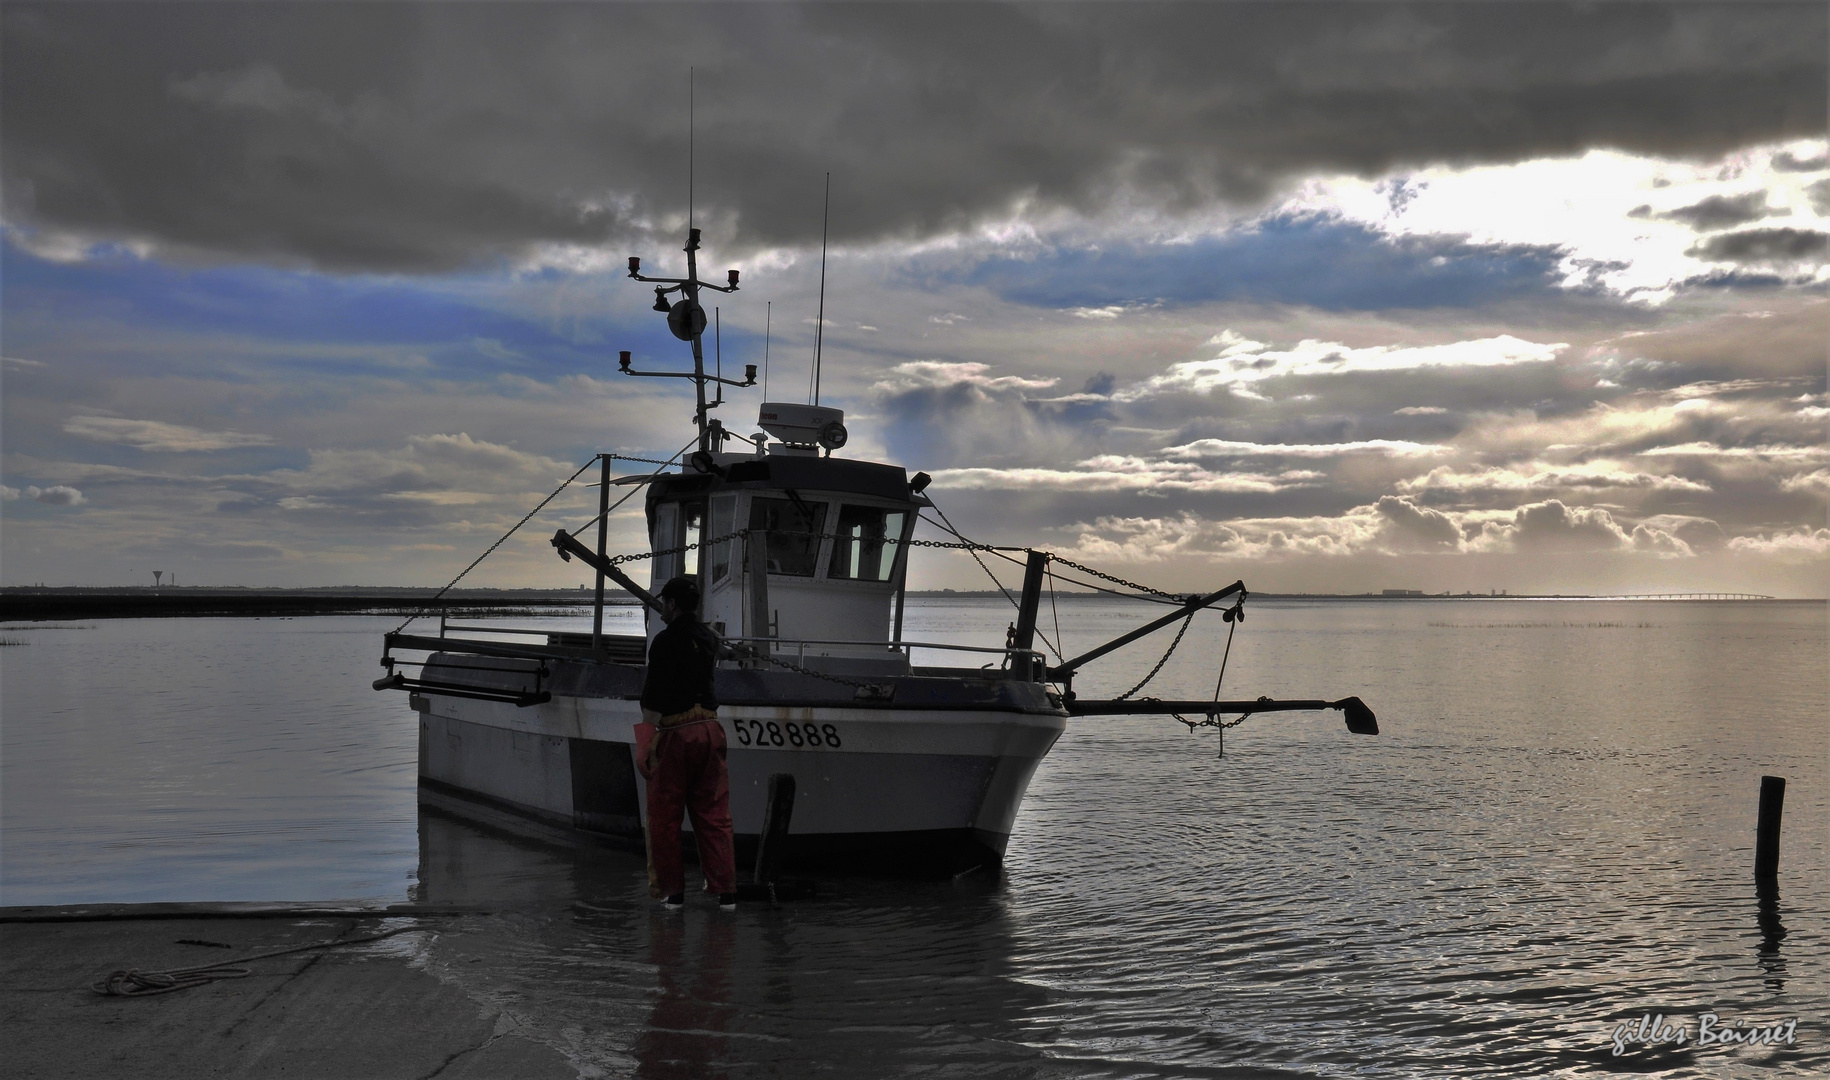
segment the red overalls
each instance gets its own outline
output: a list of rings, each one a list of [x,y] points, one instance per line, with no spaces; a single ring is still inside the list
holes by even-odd
[[[690,711],[661,718],[655,734],[652,772],[647,781],[648,838],[650,892],[656,899],[685,892],[681,850],[682,812],[690,815],[708,892],[722,894],[737,892],[733,843],[733,826],[728,804],[729,789],[725,733],[715,714],[695,705]]]

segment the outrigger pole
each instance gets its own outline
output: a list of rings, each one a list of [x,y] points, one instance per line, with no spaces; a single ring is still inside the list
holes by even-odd
[[[613,562],[600,553],[591,551],[569,533],[562,529],[556,532],[550,542],[558,551],[563,560],[570,561],[575,557],[615,583],[647,607],[657,612],[661,610],[661,602],[626,574]]]
[[[1212,717],[1220,713],[1251,713],[1332,709],[1343,711],[1349,732],[1357,734],[1379,734],[1375,715],[1358,696],[1332,701],[1313,699],[1279,701],[1264,697],[1251,701],[1132,699],[1079,699],[1072,690],[1072,678],[1082,666],[1230,596],[1238,595],[1240,605],[1226,613],[1228,622],[1243,618],[1243,602],[1249,595],[1241,580],[1209,594],[1190,596],[1170,613],[1144,624],[1089,651],[1045,669],[1045,679],[1062,685],[1062,704],[1071,716],[1197,714]],[[1017,621],[1012,630],[1013,648],[1028,650],[1032,643],[1043,578],[1051,555],[1040,551],[1030,551]]]
[[[1211,717],[1220,713],[1239,713],[1243,716],[1261,712],[1339,710],[1344,712],[1349,733],[1378,735],[1379,731],[1375,715],[1358,696],[1333,701],[1317,699],[1279,701],[1264,697],[1251,701],[1189,700],[1168,700],[1149,698],[1138,700],[1076,700],[1063,702],[1070,715],[1128,715],[1203,714]]]
[[[1192,597],[1172,612],[1137,628],[1079,656],[1047,669],[1047,678],[1051,681],[1061,681],[1070,686],[1073,676],[1080,667],[1160,628],[1186,617],[1231,595],[1238,594],[1243,602],[1248,594],[1241,580],[1211,594]]]

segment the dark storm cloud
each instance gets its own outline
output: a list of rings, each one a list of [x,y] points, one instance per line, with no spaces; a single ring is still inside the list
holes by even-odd
[[[1710,237],[1691,248],[1688,253],[1698,258],[1746,263],[1766,263],[1800,261],[1823,261],[1830,236],[1820,231],[1787,227],[1744,230]]]
[[[1111,245],[1063,250],[1038,258],[988,260],[963,276],[967,283],[986,286],[1008,301],[1057,308],[1164,302],[1181,304],[1223,300],[1246,300],[1303,304],[1329,311],[1466,306],[1559,293],[1561,249],[1538,246],[1475,245],[1453,237],[1389,237],[1361,225],[1323,217],[1278,218],[1224,237],[1170,245]]]
[[[1735,196],[1714,195],[1692,205],[1653,215],[1660,218],[1682,221],[1699,231],[1708,231],[1740,225],[1759,220],[1774,212],[1767,204],[1764,191],[1754,191]],[[1629,216],[1645,216],[1636,210]]]
[[[351,269],[430,271],[522,254],[539,242],[593,245],[650,235],[658,216],[684,210],[685,68],[698,66],[698,214],[741,247],[808,241],[818,233],[820,174],[834,171],[833,236],[841,241],[930,235],[1023,206],[1097,212],[1119,200],[1174,210],[1263,199],[1283,179],[1321,169],[1372,174],[1403,163],[1500,161],[1600,147],[1700,157],[1756,142],[1823,132],[1827,13],[1821,5],[1506,5],[433,5],[8,5],[4,15],[5,203],[8,222],[225,258]]]
[[[1779,172],[1814,172],[1823,170],[1830,165],[1830,156],[1821,154],[1807,159],[1801,159],[1789,151],[1782,151],[1774,156],[1772,160],[1773,167]]]
[[[1830,213],[1830,177],[1815,182],[1806,188],[1814,209],[1821,215]]]

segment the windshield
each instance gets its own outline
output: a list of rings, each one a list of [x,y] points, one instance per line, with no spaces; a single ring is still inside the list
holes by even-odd
[[[768,573],[809,577],[815,573],[826,504],[759,496],[752,501],[749,529],[765,531]],[[752,532],[751,542],[758,536]]]

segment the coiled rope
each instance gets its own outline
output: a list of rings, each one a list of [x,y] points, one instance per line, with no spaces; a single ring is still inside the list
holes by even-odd
[[[241,965],[255,961],[308,951],[374,942],[402,934],[424,930],[416,925],[358,938],[338,939],[250,955],[213,964],[159,971],[133,968],[118,970],[90,986],[96,994],[105,996],[144,997],[184,990],[221,980],[244,978],[251,974],[251,970]]]

